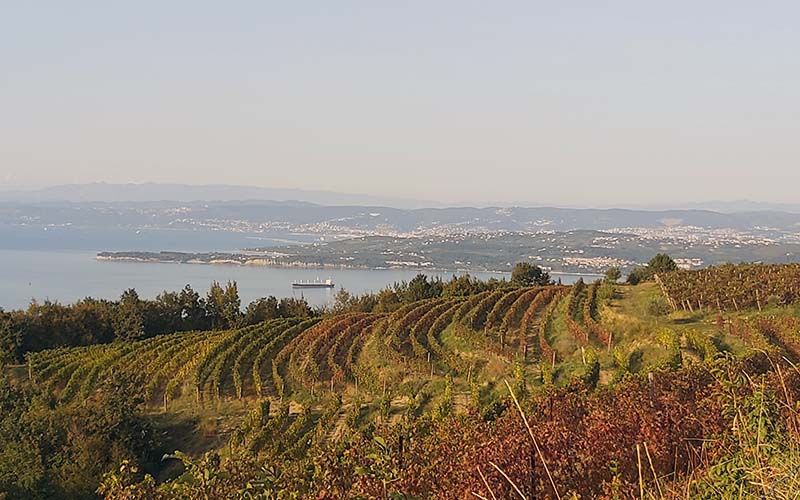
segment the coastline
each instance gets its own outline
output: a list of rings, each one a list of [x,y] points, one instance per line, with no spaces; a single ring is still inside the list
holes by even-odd
[[[184,264],[218,266],[257,267],[283,269],[351,270],[400,271],[424,271],[444,273],[448,272],[461,273],[475,272],[502,275],[508,275],[510,271],[504,270],[477,268],[458,268],[435,266],[374,266],[351,264],[337,264],[317,262],[308,262],[293,260],[289,261],[260,257],[254,258],[247,254],[189,254],[177,252],[150,253],[146,252],[98,252],[95,257],[97,261],[151,264]],[[603,277],[602,272],[548,270],[549,274],[557,276]],[[161,254],[167,255],[172,257],[165,257]]]

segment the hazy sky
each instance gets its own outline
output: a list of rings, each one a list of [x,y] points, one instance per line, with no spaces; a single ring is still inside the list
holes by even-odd
[[[159,1],[54,1],[4,2],[0,9],[0,188],[91,182],[151,182],[218,183],[332,190],[449,201],[522,201],[530,203],[601,205],[740,199],[796,202],[800,168],[800,2],[713,1],[623,2],[318,1],[247,2]]]

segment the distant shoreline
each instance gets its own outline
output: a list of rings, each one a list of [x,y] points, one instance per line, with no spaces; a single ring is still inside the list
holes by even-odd
[[[246,267],[246,266],[285,269],[354,270],[394,271],[445,272],[465,273],[476,272],[503,275],[509,275],[511,271],[473,268],[450,268],[435,266],[374,266],[351,264],[337,264],[291,260],[283,260],[279,258],[238,253],[196,253],[174,252],[98,252],[95,258],[100,261],[137,263],[180,264]],[[548,271],[550,275],[558,276],[562,275],[594,277],[602,277],[602,273],[559,271]]]

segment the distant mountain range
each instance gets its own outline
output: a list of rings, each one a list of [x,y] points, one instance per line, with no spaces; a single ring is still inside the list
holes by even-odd
[[[0,190],[0,202],[148,202],[171,201],[187,202],[202,201],[294,201],[311,203],[319,205],[352,206],[376,206],[406,209],[425,208],[446,208],[446,204],[437,201],[396,198],[382,196],[335,192],[331,191],[275,188],[229,185],[197,185],[148,183],[134,184],[92,183],[82,184],[59,185],[40,189],[22,190]],[[645,206],[627,206],[629,210],[639,211],[690,210],[708,210],[723,213],[762,212],[779,212],[800,213],[800,203],[776,203],[745,200],[713,201],[674,205],[656,204]],[[529,207],[538,205],[530,200],[521,202],[478,203],[482,206],[490,205],[498,207]],[[450,206],[470,206],[476,203],[457,203]]]
[[[627,269],[664,250],[692,267],[730,261],[784,262],[800,259],[800,214],[787,211],[748,210],[728,213],[703,209],[676,209],[664,210],[533,207],[400,207],[349,198],[345,194],[223,186],[113,185],[68,186],[0,197],[0,248],[45,250],[67,248],[123,251],[105,256],[109,259],[181,262],[262,262],[266,265],[337,266],[376,268],[506,270],[518,260],[532,260],[554,270],[570,272],[600,272],[612,264]],[[191,248],[190,253],[158,253]],[[257,197],[288,198],[288,202]],[[96,201],[114,198],[128,201]],[[313,200],[329,200],[327,205]]]
[[[731,213],[697,210],[584,209],[544,207],[494,207],[482,208],[462,207],[406,209],[383,206],[323,205],[298,201],[193,201],[61,202],[0,202],[0,224],[65,226],[102,229],[110,228],[190,230],[195,231],[232,231],[242,233],[259,233],[275,230],[340,238],[363,236],[412,236],[474,233],[521,232],[651,229],[667,233],[675,231],[735,231],[748,235],[769,238],[800,237],[800,214],[762,211]]]
[[[406,208],[414,208],[440,205],[434,202],[315,190],[288,189],[227,185],[196,185],[151,183],[131,184],[90,183],[82,184],[60,185],[33,190],[0,191],[0,202],[100,202],[215,201],[265,200],[276,201],[300,201],[326,205],[385,205]]]
[[[800,213],[800,204],[767,202],[760,202],[748,200],[741,200],[725,201],[717,200],[698,203],[682,203],[680,207],[670,206],[660,206],[638,207],[644,209],[661,209],[674,208],[691,209],[710,210],[725,213],[756,212],[760,211],[773,212],[781,212]]]

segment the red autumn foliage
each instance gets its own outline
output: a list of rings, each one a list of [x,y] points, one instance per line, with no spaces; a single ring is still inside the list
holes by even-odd
[[[638,473],[637,448],[646,445],[656,471],[662,478],[681,475],[699,464],[703,440],[718,439],[717,446],[704,449],[705,459],[724,452],[724,435],[731,425],[721,410],[720,386],[707,365],[670,372],[658,372],[652,377],[632,377],[613,387],[594,391],[577,384],[532,397],[523,407],[559,493],[577,492],[585,498],[602,497],[613,482],[624,492],[637,489]],[[472,491],[491,498],[477,470],[481,469],[497,498],[512,498],[515,494],[508,482],[490,463],[496,464],[530,498],[555,498],[550,481],[519,414],[509,402],[505,411],[496,421],[483,421],[476,415],[464,415],[441,421],[426,419],[384,430],[381,434],[387,443],[386,462],[380,469],[384,474],[364,474],[363,470],[376,470],[376,444],[363,437],[356,438],[342,454],[348,458],[326,465],[335,469],[319,472],[329,477],[334,475],[349,486],[339,495],[322,494],[319,498],[382,497],[388,491],[401,492],[413,498],[473,498]],[[752,374],[768,372],[770,362],[762,355],[743,361],[739,368]],[[800,392],[800,380],[793,376],[790,391],[795,399]]]

